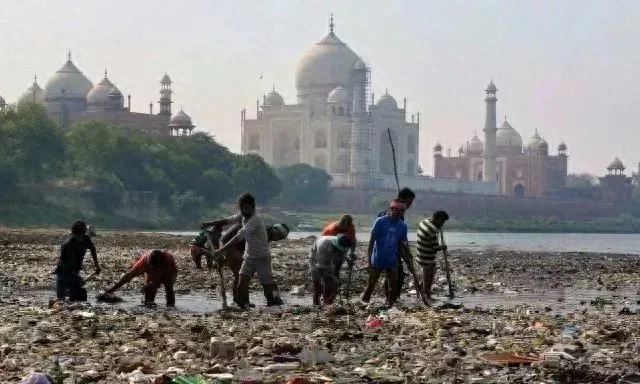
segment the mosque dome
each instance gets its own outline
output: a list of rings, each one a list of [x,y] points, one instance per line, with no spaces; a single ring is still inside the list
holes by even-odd
[[[531,151],[538,151],[543,140],[542,139],[539,135],[536,128],[536,130],[534,134],[529,140],[527,143],[527,149]]]
[[[328,103],[351,103],[351,98],[348,91],[343,87],[342,86],[338,86],[329,93],[327,100]]]
[[[34,78],[34,82],[19,98],[17,102],[18,106],[23,105],[29,103],[34,103],[43,104],[43,90],[37,82],[37,78]]]
[[[187,115],[182,109],[176,113],[171,117],[169,127],[180,128],[187,128],[194,127],[192,123],[192,121],[189,115]]]
[[[318,88],[325,88],[329,87],[333,88],[339,85],[348,86],[351,82],[351,73],[358,61],[362,62],[356,53],[355,53],[334,34],[332,21],[330,25],[330,30],[329,34],[313,46],[302,57],[298,62],[295,77],[295,83],[299,94],[311,89]]]
[[[437,143],[436,144],[433,149],[435,151],[442,151],[443,148],[441,144],[439,142]]]
[[[71,60],[70,54],[67,61],[47,82],[44,89],[44,98],[48,99],[61,97],[64,90],[64,98],[85,98],[93,87],[93,85],[75,65]]]
[[[483,154],[484,150],[484,146],[483,142],[479,139],[477,135],[474,135],[468,144],[467,149],[467,153],[470,155],[479,155]]]
[[[380,97],[376,105],[379,107],[391,109],[397,109],[397,103],[395,99],[386,91],[385,94]]]
[[[494,81],[490,81],[489,85],[487,87],[486,91],[491,92],[497,92],[497,88],[493,82]]]
[[[273,88],[272,91],[268,93],[266,97],[265,104],[268,106],[280,106],[284,105],[284,100],[282,96],[277,92]]]
[[[105,72],[105,76],[99,83],[95,85],[87,95],[87,104],[109,103],[109,94],[114,87],[114,84],[111,83],[107,76],[106,70]]]
[[[523,142],[522,138],[518,132],[505,120],[501,127],[497,130],[496,137],[496,147],[512,147],[522,148]]]
[[[161,84],[171,84],[172,82],[172,81],[168,74],[166,72],[163,77],[161,79]]]
[[[563,142],[561,142],[558,146],[558,151],[566,151],[567,149],[567,145]]]
[[[607,168],[607,170],[619,170],[621,171],[625,169],[625,167],[622,162],[618,157],[614,157],[616,158],[611,162]]]

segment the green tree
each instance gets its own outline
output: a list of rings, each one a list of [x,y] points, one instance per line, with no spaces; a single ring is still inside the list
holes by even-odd
[[[3,154],[4,160],[14,164],[19,172],[19,178],[24,181],[37,182],[50,179],[58,176],[64,164],[66,147],[64,137],[61,131],[52,120],[48,118],[43,107],[33,104],[24,107],[17,111],[13,107],[0,113],[0,150]]]
[[[205,199],[207,205],[218,204],[228,200],[235,195],[233,180],[228,175],[217,169],[212,168],[205,171],[200,177],[198,181],[199,186],[198,191]]]
[[[328,197],[331,177],[325,170],[305,164],[296,164],[291,166],[279,168],[276,172],[284,187],[280,194],[280,198],[284,201],[291,203],[318,205],[326,204]]]
[[[194,191],[187,191],[183,193],[174,193],[171,197],[175,211],[179,214],[182,219],[189,221],[194,221],[201,218],[205,200]]]
[[[232,177],[235,187],[237,193],[247,192],[252,193],[258,202],[265,203],[275,197],[280,193],[282,186],[281,182],[271,167],[267,165],[261,157],[256,155],[250,154],[250,155],[237,156],[235,169],[233,170]]]
[[[586,173],[581,173],[579,174],[568,174],[566,181],[566,186],[570,188],[575,188],[596,187],[599,183],[598,178],[590,174]]]

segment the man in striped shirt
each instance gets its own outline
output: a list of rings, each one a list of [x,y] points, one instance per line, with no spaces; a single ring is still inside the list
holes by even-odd
[[[449,215],[444,211],[439,210],[433,213],[431,217],[423,220],[419,225],[417,231],[417,262],[422,267],[423,285],[423,291],[425,296],[429,299],[431,298],[431,290],[436,270],[436,253],[439,251],[447,251],[446,245],[439,245],[438,236],[445,222],[449,219]]]

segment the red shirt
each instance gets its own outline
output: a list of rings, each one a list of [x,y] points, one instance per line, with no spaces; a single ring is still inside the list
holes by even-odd
[[[165,258],[164,268],[160,269],[151,269],[149,264],[149,259],[151,252],[148,253],[138,259],[133,266],[132,271],[136,277],[146,274],[146,284],[160,284],[166,281],[174,279],[177,274],[177,266],[174,257],[171,253],[165,251],[163,254]]]
[[[344,234],[349,237],[352,241],[355,246],[356,242],[356,232],[354,224],[350,224],[346,231],[341,229],[338,221],[329,224],[324,228],[322,232],[322,236],[336,236],[339,234]]]

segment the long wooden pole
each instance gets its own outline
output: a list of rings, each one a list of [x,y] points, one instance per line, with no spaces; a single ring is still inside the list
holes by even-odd
[[[222,268],[222,264],[221,259],[217,264],[216,268],[220,279],[220,286],[222,301],[222,308],[227,309],[226,291],[225,286],[224,278]],[[217,249],[216,245],[213,240],[211,234],[209,230],[205,230],[208,242],[211,250]]]
[[[448,252],[447,250],[443,250],[444,259],[445,265],[445,269],[446,277],[448,285],[449,298],[453,298],[454,297],[454,293],[450,274],[450,267],[448,259]],[[444,237],[443,232],[441,229],[440,234],[441,245],[446,245],[444,242]]]
[[[400,189],[398,176],[396,159],[395,150],[394,146],[390,129],[388,127],[388,135],[392,153],[393,164],[393,168],[398,192]]]

